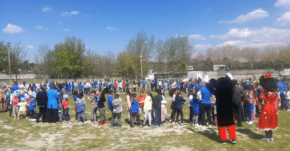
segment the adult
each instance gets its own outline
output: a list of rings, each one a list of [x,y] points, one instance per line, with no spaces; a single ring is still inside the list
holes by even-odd
[[[56,88],[54,84],[52,86],[51,84],[51,89],[49,90],[47,90],[47,94],[48,100],[47,104],[48,114],[47,118],[49,123],[54,123],[58,121],[58,102],[59,98],[58,91],[57,92]]]
[[[162,98],[161,91],[158,89],[156,89],[155,92],[155,97],[153,99],[153,107],[155,111],[155,122],[154,127],[157,127],[162,126],[161,117],[161,104]]]
[[[42,122],[46,122],[47,118],[46,120],[47,110],[47,105],[48,99],[46,91],[44,87],[41,87],[39,92],[37,93],[36,97],[37,105],[39,108],[39,114],[38,114],[36,122],[38,123],[39,122],[39,118],[42,117]]]
[[[185,103],[185,99],[181,96],[182,91],[181,90],[177,90],[176,95],[175,103],[174,104],[174,108],[177,113],[176,123],[178,120],[179,115],[181,115],[181,122],[179,124],[182,126],[184,126],[183,117],[183,104]],[[175,115],[176,114],[172,115],[175,116]],[[174,117],[173,118],[174,120]]]
[[[83,86],[81,82],[78,84],[78,90],[81,91],[83,90]]]
[[[226,144],[227,139],[226,130],[227,128],[228,130],[230,139],[231,139],[233,144],[237,143],[236,142],[237,137],[236,135],[235,120],[233,112],[233,105],[234,105],[232,101],[234,90],[233,86],[229,77],[222,77],[217,80],[216,95],[215,94],[216,98],[217,116],[217,124],[219,133],[219,137],[220,139],[222,144]]]
[[[285,108],[284,102],[285,100],[284,89],[285,87],[289,87],[289,85],[281,80],[277,83],[277,85],[280,89],[281,106],[280,109],[281,110]]]
[[[238,124],[237,126],[241,127],[243,126],[241,122],[242,120],[242,104],[241,106],[242,101],[246,96],[245,92],[244,92],[243,88],[242,88],[238,86],[237,85],[237,80],[232,80],[232,83],[234,87],[234,91],[232,100],[233,102],[233,106],[234,112],[236,116],[237,122],[238,120]]]
[[[17,90],[19,90],[19,86],[18,86],[17,82],[14,82],[11,88],[12,92],[12,93]]]
[[[213,86],[209,83],[207,83],[205,87],[203,87],[198,91],[197,95],[200,101],[200,113],[201,117],[200,117],[202,126],[203,125],[207,125],[210,126],[213,122],[212,123],[211,112],[212,107],[211,102],[211,96],[215,94],[215,91]],[[205,120],[205,112],[207,115],[207,123]]]

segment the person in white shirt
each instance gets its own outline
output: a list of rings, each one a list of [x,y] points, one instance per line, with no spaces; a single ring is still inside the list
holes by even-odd
[[[290,94],[290,90],[289,92],[288,87],[285,87],[284,95],[285,95],[284,105],[286,109],[286,111],[290,111],[289,108]]]
[[[86,94],[89,95],[90,94],[90,90],[91,86],[90,82],[86,82],[85,86],[84,86]]]

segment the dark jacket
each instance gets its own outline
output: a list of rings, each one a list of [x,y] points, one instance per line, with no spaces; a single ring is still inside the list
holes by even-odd
[[[105,89],[104,89],[101,94],[99,102],[99,108],[101,108],[105,107],[104,102],[106,102],[105,93],[106,92]]]
[[[176,97],[175,101],[174,108],[181,109],[183,108],[183,103],[184,105],[185,99],[181,96],[177,96],[179,97]]]
[[[216,98],[217,116],[217,122],[219,127],[230,126],[235,124],[233,112],[233,101],[232,103],[233,93],[234,89],[230,79],[228,78],[222,77],[217,80],[216,94]]]
[[[162,107],[161,106],[162,96],[160,95],[156,95],[153,99],[153,107],[154,109],[158,109]]]
[[[39,91],[36,96],[36,100],[39,107],[46,107],[47,105],[48,100],[47,93],[44,91]]]
[[[244,98],[245,97],[246,97],[244,90],[240,87],[236,86],[235,85],[234,89],[232,101],[235,102],[241,102],[242,100],[241,96],[242,97]]]

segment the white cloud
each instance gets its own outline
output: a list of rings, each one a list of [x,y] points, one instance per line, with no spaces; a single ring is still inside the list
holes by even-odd
[[[48,12],[52,11],[52,8],[48,5],[47,5],[41,10],[44,12]]]
[[[63,30],[68,32],[69,30],[70,29],[65,29]]]
[[[12,33],[10,34],[19,33],[23,31],[23,29],[19,26],[13,25],[9,23],[7,25],[3,30],[4,33]]]
[[[277,23],[283,26],[288,25],[290,25],[290,11],[287,12],[282,15],[281,14],[281,18],[280,16],[276,21]]]
[[[237,38],[241,38],[250,36],[252,34],[250,30],[247,28],[243,29],[231,29],[227,34],[221,35],[211,35],[210,38],[217,38],[224,39],[232,37]]]
[[[242,43],[241,41],[227,41],[223,43],[216,46],[217,47],[231,46],[233,46],[238,45]]]
[[[236,18],[235,20],[227,21],[221,21],[218,23],[244,23],[248,22],[252,20],[262,19],[269,16],[269,14],[265,11],[264,10],[259,8],[259,9],[256,10],[249,13],[245,15],[241,15]]]
[[[36,28],[36,29],[41,30],[47,30],[47,28],[45,28],[42,26],[37,25]]]
[[[247,28],[243,29],[231,29],[227,34],[221,35],[213,35],[209,36],[212,38],[216,38],[230,40],[242,40],[247,41],[253,43],[265,43],[288,42],[288,41],[290,37],[290,29],[284,29],[270,28],[266,27],[264,28],[263,28],[251,30]]]
[[[70,11],[72,12],[67,12],[61,13],[61,16],[66,16],[77,15],[81,12],[77,11]]]
[[[232,46],[237,46],[241,48],[249,47],[252,48],[263,48],[269,46],[273,46],[275,47],[280,46],[284,46],[287,44],[280,42],[270,42],[262,43],[264,42],[260,43],[252,43],[248,41],[243,41],[237,40],[239,41],[227,41],[223,43],[216,46],[217,47]]]
[[[106,27],[108,30],[113,31],[117,28],[113,27],[108,27],[110,26]]]
[[[199,44],[195,45],[194,46],[195,50],[204,51],[209,48],[212,47],[210,44],[205,45]]]
[[[27,45],[27,48],[32,49],[34,49],[34,46],[30,45]]]
[[[290,9],[290,0],[278,0],[275,4],[276,7],[283,7],[289,9]]]
[[[195,34],[193,35],[189,35],[188,38],[191,39],[201,40],[205,40],[206,38],[199,34]]]

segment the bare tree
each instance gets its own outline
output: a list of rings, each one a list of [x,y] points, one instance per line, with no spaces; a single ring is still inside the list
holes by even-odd
[[[16,74],[15,75],[15,79],[17,82],[17,76],[19,72],[19,68],[20,64],[23,60],[24,57],[25,59],[26,54],[24,50],[23,51],[23,47],[19,41],[18,43],[15,44],[17,45],[12,46],[11,49],[11,69],[12,73]]]

